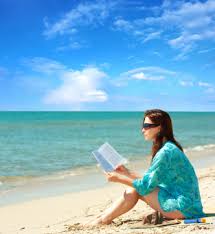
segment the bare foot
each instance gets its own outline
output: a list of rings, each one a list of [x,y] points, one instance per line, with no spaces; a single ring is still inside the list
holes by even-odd
[[[83,226],[89,226],[87,225],[98,219],[103,215],[101,214],[100,214],[98,215],[93,219],[95,220],[90,220],[84,223]]]
[[[101,225],[104,223],[102,223],[102,219],[103,218],[99,217],[94,220],[92,220],[88,222],[83,225],[85,227],[89,227]]]
[[[100,216],[96,218],[96,219],[89,222],[84,225],[86,227],[90,226],[94,226],[107,225],[111,223],[111,221],[106,220],[101,214]]]

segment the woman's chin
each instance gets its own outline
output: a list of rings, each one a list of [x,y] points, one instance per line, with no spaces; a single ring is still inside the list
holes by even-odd
[[[152,139],[147,136],[144,136],[145,141],[151,141]]]

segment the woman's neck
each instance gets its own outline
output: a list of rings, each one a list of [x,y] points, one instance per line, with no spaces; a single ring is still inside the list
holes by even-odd
[[[162,144],[164,144],[169,140],[165,137],[163,137],[162,142]],[[153,140],[153,144],[154,143],[157,141]]]
[[[164,136],[162,143],[163,141],[163,145],[164,144],[169,140],[165,137]]]

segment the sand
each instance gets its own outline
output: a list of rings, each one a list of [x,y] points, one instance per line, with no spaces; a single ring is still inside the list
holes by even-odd
[[[146,205],[143,201],[139,201],[137,205],[132,210],[118,218],[117,218],[113,224],[100,227],[90,228],[83,228],[80,224],[87,222],[95,217],[106,208],[121,195],[127,187],[119,184],[108,183],[103,188],[67,194],[59,196],[39,199],[21,203],[0,207],[0,233],[7,234],[51,234],[64,233],[68,234],[75,233],[87,234],[96,233],[123,233],[127,234],[146,233],[178,233],[182,234],[189,233],[215,233],[215,224],[201,224],[183,225],[179,224],[170,226],[142,229],[141,220],[144,214],[152,211],[150,207]],[[200,189],[204,211],[207,213],[215,213],[215,165],[205,168],[196,170],[199,179]],[[132,229],[136,226],[140,226],[140,229]]]

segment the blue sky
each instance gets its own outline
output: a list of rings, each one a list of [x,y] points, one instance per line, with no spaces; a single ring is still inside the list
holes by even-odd
[[[160,1],[117,0],[109,1],[33,0],[0,0],[0,110],[86,110],[141,111],[151,108],[159,108],[175,111],[215,111],[215,4],[215,0],[199,1],[172,1],[168,0]]]

